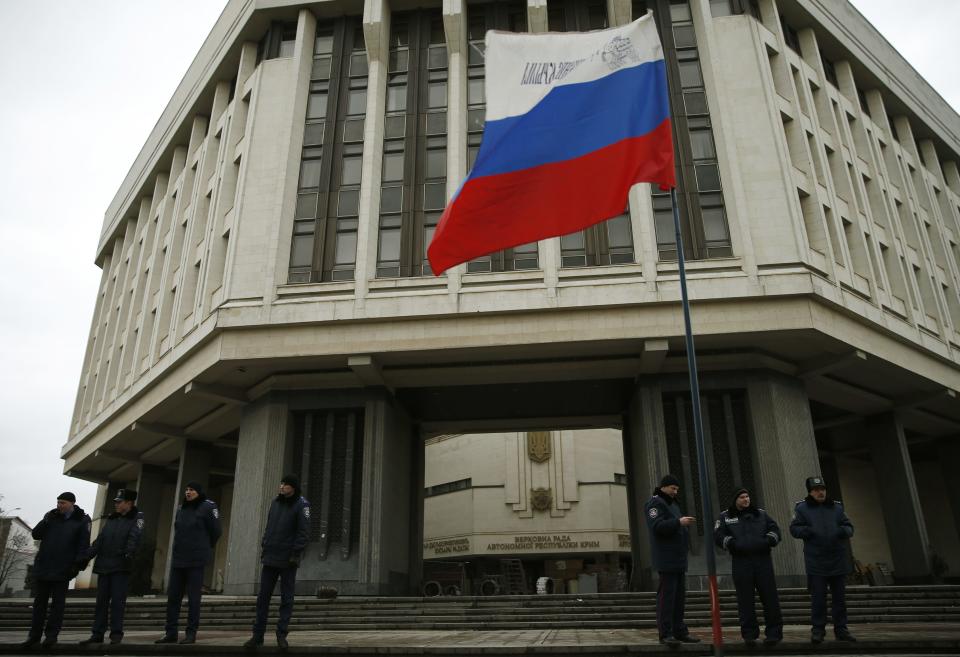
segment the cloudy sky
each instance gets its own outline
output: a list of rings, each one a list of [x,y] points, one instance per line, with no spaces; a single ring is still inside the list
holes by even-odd
[[[76,491],[81,506],[92,507],[96,486],[61,476],[60,449],[66,439],[101,272],[92,262],[105,209],[226,0],[90,0],[75,2],[40,0],[0,0],[0,25],[6,26],[0,45],[0,346],[0,496],[0,506],[35,524],[63,490]],[[954,108],[960,108],[960,78],[953,69],[959,53],[952,34],[960,23],[960,1],[926,0],[914,6],[907,21],[899,11],[903,0],[858,0],[854,3]]]

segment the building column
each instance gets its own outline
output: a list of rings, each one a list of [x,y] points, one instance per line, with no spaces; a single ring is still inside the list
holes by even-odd
[[[802,383],[797,380],[772,374],[756,376],[747,383],[749,408],[753,434],[753,461],[759,501],[780,526],[783,540],[772,552],[778,583],[782,586],[805,586],[806,580],[802,541],[793,538],[788,531],[795,503],[805,495],[805,478],[821,474],[808,398]]]
[[[108,494],[111,492],[109,484],[98,484],[95,500],[87,506],[81,505],[92,519],[91,536],[90,538],[91,542],[95,539],[103,525],[102,519],[108,500]],[[87,589],[96,588],[97,584],[97,576],[92,571],[92,562],[87,568],[78,575],[75,585],[76,589]]]
[[[941,440],[938,446],[938,453],[948,502],[951,510],[956,533],[960,536],[960,471],[956,466],[960,461],[960,440],[955,438]]]
[[[209,485],[209,472],[211,465],[211,456],[209,444],[194,440],[183,440],[181,444],[176,483],[171,501],[167,496],[167,501],[172,503],[166,516],[163,529],[158,536],[158,541],[166,537],[168,561],[172,554],[174,535],[174,527],[177,509],[183,500],[184,491],[188,482],[194,482],[198,484],[206,491]],[[169,577],[169,562],[163,571],[164,590]],[[210,579],[209,568],[205,578]]]
[[[249,595],[255,592],[259,574],[260,543],[270,502],[277,492],[283,468],[288,419],[287,404],[268,395],[244,407],[239,434],[235,481],[242,484],[234,487],[229,524],[229,541],[224,579],[224,593],[228,595]]]
[[[411,460],[417,452],[411,445],[415,437],[413,426],[405,413],[388,395],[366,402],[365,410],[359,557],[359,585],[367,595],[393,595],[406,594],[420,583],[410,581],[414,575],[411,571],[411,537],[416,531],[411,525],[416,515],[411,510],[412,488],[415,484],[414,467]]]
[[[921,582],[929,580],[931,574],[928,535],[916,486],[911,459],[903,427],[896,414],[891,412],[869,418],[866,427],[866,436],[879,483],[880,496],[886,527],[896,529],[887,533],[893,560],[895,578],[898,583]]]
[[[662,400],[660,387],[656,385],[640,385],[635,388],[630,400],[622,433],[631,542],[632,570],[630,586],[631,590],[645,590],[653,588],[654,578],[651,560],[650,542],[643,510],[645,504],[663,475],[667,473],[669,468],[664,429]]]
[[[165,522],[169,524],[169,515],[164,516],[163,512],[165,468],[156,465],[142,464],[137,484],[138,497],[137,506],[144,514],[144,527],[141,550],[150,551],[150,589],[161,590],[164,584],[167,567],[167,542],[158,536],[158,529]]]

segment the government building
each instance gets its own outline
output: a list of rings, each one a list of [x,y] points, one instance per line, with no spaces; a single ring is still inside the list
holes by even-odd
[[[175,506],[187,481],[201,481],[221,509],[225,530],[206,584],[227,594],[253,594],[259,573],[259,540],[282,474],[297,473],[312,507],[311,539],[296,583],[302,595],[330,585],[344,594],[420,594],[531,590],[541,577],[568,592],[655,588],[642,508],[664,473],[680,477],[682,505],[699,520],[691,544],[690,587],[701,587],[714,518],[704,517],[694,440],[670,194],[635,185],[622,214],[582,232],[507,249],[434,276],[424,255],[443,209],[476,158],[485,121],[484,34],[491,29],[533,33],[592,30],[626,23],[651,11],[663,41],[671,96],[681,220],[698,357],[711,496],[717,514],[743,484],[786,529],[807,477],[821,473],[854,522],[853,556],[901,583],[925,582],[960,564],[960,117],[846,0],[422,0],[229,0],[106,211],[95,259],[102,273],[68,439],[62,450],[65,473],[101,484],[93,513],[107,511],[116,488],[138,488],[147,529],[138,587],[163,588]],[[773,554],[778,578],[786,586],[805,582],[800,542],[787,537]]]

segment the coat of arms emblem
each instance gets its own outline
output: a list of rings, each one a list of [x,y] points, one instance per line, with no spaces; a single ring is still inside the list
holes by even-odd
[[[552,504],[552,493],[550,488],[536,488],[530,490],[531,496],[531,507],[536,511],[546,511],[550,509]]]
[[[546,431],[527,432],[527,441],[528,455],[531,461],[538,463],[543,463],[550,459],[551,455],[551,449],[550,432]]]

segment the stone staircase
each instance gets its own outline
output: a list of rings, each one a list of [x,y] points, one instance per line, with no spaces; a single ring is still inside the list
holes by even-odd
[[[613,594],[437,597],[342,597],[331,600],[301,597],[296,600],[291,630],[478,630],[655,628],[655,594],[650,592]],[[960,586],[849,587],[848,608],[851,625],[862,623],[960,623]],[[249,630],[254,614],[254,598],[208,595],[203,598],[202,625],[205,630]],[[127,630],[161,630],[164,623],[165,598],[131,598],[128,602],[125,626]],[[804,589],[781,589],[780,596],[786,625],[806,625],[809,621],[809,597]],[[30,600],[0,600],[0,631],[28,630],[31,611]],[[68,598],[64,630],[86,631],[92,619],[94,603],[90,598]],[[686,619],[689,626],[702,627],[710,625],[709,599],[705,592],[688,592]],[[721,591],[721,609],[725,625],[736,625],[736,605],[732,590]],[[271,616],[276,615],[275,601]]]

